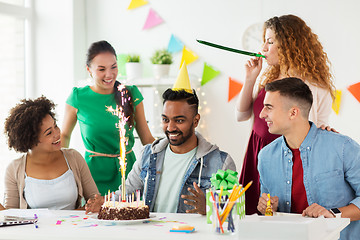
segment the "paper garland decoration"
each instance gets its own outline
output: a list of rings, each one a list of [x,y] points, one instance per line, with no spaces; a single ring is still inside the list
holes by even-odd
[[[204,68],[201,82],[201,86],[205,85],[207,83],[220,74],[220,71],[215,70],[212,66],[208,65],[205,61],[204,63]]]
[[[332,108],[338,116],[339,113],[341,100],[342,95],[342,91],[340,90],[336,90],[335,93],[335,98],[332,104]]]
[[[235,96],[239,94],[243,86],[243,84],[230,77],[229,78],[229,85],[228,98],[228,102],[230,102]]]
[[[173,88],[171,89],[175,91],[184,90],[190,93],[193,93],[190,83],[190,82],[186,65],[186,63],[183,63],[177,78],[176,83],[175,81]]]
[[[127,54],[118,54],[117,57],[118,72],[118,76],[126,76],[126,64],[128,56]]]
[[[228,169],[225,171],[220,169],[215,173],[213,173],[211,179],[210,177],[211,185],[217,190],[219,190],[223,185],[223,190],[231,190],[235,184],[238,184],[238,176],[237,178],[238,173],[229,169]]]
[[[184,62],[188,65],[195,61],[197,58],[198,60],[198,56],[193,52],[189,49],[184,46],[183,48],[182,55],[181,63],[180,68],[181,68],[183,62],[186,61]]]
[[[347,88],[352,95],[360,102],[360,82],[355,84],[354,84],[350,86]]]
[[[183,49],[184,45],[177,37],[172,34],[168,45],[168,49],[167,49],[170,53],[174,53],[179,52]]]
[[[149,2],[145,0],[131,0],[131,1],[128,7],[128,10],[134,9],[142,6],[147,4]]]
[[[151,28],[156,26],[162,23],[163,21],[163,20],[154,10],[150,8],[148,15],[148,16],[145,23],[143,27],[143,30]]]

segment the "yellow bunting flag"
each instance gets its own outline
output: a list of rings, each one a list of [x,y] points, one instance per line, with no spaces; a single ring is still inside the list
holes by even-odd
[[[134,9],[142,6],[147,4],[149,2],[145,0],[131,0],[131,1],[128,7],[128,10]]]
[[[205,85],[207,83],[220,74],[220,71],[215,70],[213,67],[204,62],[204,68],[201,82],[201,86]]]
[[[189,77],[186,65],[186,63],[183,63],[178,75],[177,79],[173,86],[172,90],[175,91],[185,90],[186,92],[193,93],[190,83]]]
[[[335,93],[335,98],[332,104],[332,108],[338,116],[339,113],[341,100],[342,95],[342,91],[340,90],[336,90]]]
[[[348,87],[349,92],[360,102],[360,82],[355,84],[354,84]]]
[[[193,62],[198,59],[198,55],[197,55],[189,49],[184,46],[183,48],[182,55],[181,63],[180,68],[182,67],[182,63],[184,62],[188,65],[192,63]]]
[[[229,78],[229,83],[228,98],[228,102],[230,102],[233,98],[239,94],[243,86],[243,84],[230,77]]]

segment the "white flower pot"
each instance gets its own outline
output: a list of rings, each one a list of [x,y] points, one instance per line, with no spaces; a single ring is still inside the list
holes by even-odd
[[[135,79],[137,78],[141,78],[142,76],[142,67],[141,63],[137,62],[127,62],[125,66],[126,68],[126,72],[127,80]]]
[[[164,78],[164,77],[168,77],[169,73],[170,67],[171,64],[153,64],[154,77],[157,79]]]

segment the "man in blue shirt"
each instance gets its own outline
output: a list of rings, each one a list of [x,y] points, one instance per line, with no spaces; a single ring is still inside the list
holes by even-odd
[[[260,174],[261,194],[258,204],[258,209],[261,213],[265,213],[267,198],[266,194],[270,192],[273,211],[286,212],[300,212],[303,216],[316,217],[323,216],[327,218],[341,217],[350,218],[351,222],[341,233],[341,239],[358,239],[360,234],[360,146],[355,141],[348,137],[334,132],[330,132],[316,127],[314,123],[308,121],[308,116],[313,100],[311,91],[302,80],[295,78],[286,78],[265,85],[266,94],[264,101],[264,107],[259,116],[267,122],[270,133],[283,135],[261,150],[258,157],[258,169]]]

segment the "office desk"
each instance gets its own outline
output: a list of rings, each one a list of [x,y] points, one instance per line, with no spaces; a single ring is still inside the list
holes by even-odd
[[[115,239],[125,239],[158,240],[162,239],[181,240],[181,239],[188,240],[194,239],[198,240],[203,239],[209,240],[222,239],[245,239],[238,235],[220,236],[213,233],[211,224],[206,224],[206,217],[196,214],[153,213],[156,216],[146,223],[138,222],[135,224],[122,225],[116,224],[106,224],[93,218],[82,211],[52,210],[38,209],[29,209],[25,210],[11,209],[10,210],[0,211],[0,215],[34,216],[35,212],[39,218],[37,229],[33,224],[3,227],[0,227],[0,239],[34,239],[39,240],[44,239],[48,240],[65,239],[102,239],[106,240]],[[340,231],[349,224],[349,219],[329,219],[329,222],[326,239],[338,239]],[[194,226],[196,230],[192,233],[172,233],[168,231],[176,224],[180,224],[183,223]]]

